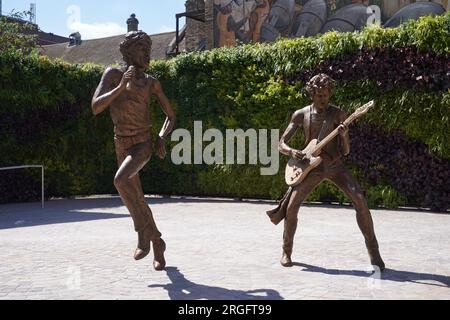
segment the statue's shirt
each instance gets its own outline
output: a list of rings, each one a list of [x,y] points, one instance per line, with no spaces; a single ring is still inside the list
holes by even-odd
[[[149,106],[151,77],[147,76],[142,79],[132,79],[127,86],[127,89],[110,105],[110,113],[114,126],[115,135],[121,137],[127,137],[136,135],[149,130],[152,125]]]
[[[305,139],[305,147],[314,139],[318,139],[323,126],[324,122],[327,118],[331,120],[331,123],[327,126],[327,129],[324,133],[322,138],[324,138],[335,129],[339,126],[341,122],[340,120],[343,112],[337,107],[330,105],[325,112],[321,113],[311,113],[311,107],[304,108],[303,131]],[[326,161],[334,161],[339,160],[341,156],[340,147],[340,137],[338,136],[329,143],[324,149],[322,153],[322,157]],[[329,117],[328,116],[329,113],[331,113]]]

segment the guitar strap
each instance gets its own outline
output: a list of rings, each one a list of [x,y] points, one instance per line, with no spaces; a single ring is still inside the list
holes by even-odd
[[[332,130],[330,130],[333,123],[333,112],[332,108],[329,107],[326,112],[325,118],[322,125],[321,130],[318,136],[318,142],[322,141],[329,133]],[[312,105],[310,108],[310,117],[309,125],[310,131],[309,133],[311,139],[312,124]]]

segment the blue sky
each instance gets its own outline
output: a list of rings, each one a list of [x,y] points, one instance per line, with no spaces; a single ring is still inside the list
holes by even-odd
[[[46,32],[52,32],[59,35],[66,36],[75,31],[80,31],[83,39],[90,39],[121,34],[126,32],[126,21],[131,13],[136,13],[137,17],[140,22],[139,28],[150,34],[154,34],[162,32],[174,31],[176,22],[175,17],[176,13],[184,12],[184,0],[91,0],[3,0],[3,14],[8,14],[13,10],[21,12],[29,9],[31,1],[37,4],[37,23],[42,30]],[[181,25],[185,24],[183,19]]]

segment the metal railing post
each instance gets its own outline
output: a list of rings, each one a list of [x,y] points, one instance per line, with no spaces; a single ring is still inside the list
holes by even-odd
[[[44,191],[45,193],[44,188],[44,166],[42,166],[42,180],[41,189],[42,205],[42,209],[46,208],[45,207],[45,198]]]

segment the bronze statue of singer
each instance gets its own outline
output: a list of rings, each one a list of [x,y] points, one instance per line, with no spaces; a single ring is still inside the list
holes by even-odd
[[[126,68],[109,68],[105,71],[92,100],[92,108],[94,115],[98,115],[109,107],[112,120],[114,124],[114,137],[116,154],[119,168],[114,179],[114,184],[117,189],[133,220],[135,229],[138,234],[138,244],[134,257],[137,261],[143,259],[150,253],[152,243],[154,252],[154,268],[159,271],[164,269],[166,264],[164,256],[166,245],[155,223],[152,212],[145,200],[139,176],[139,172],[151,158],[153,150],[151,135],[152,124],[149,107],[149,100],[152,95],[156,96],[162,107],[167,117],[162,129],[156,139],[155,150],[158,156],[162,159],[166,157],[165,139],[174,128],[175,113],[162,89],[159,81],[144,73],[149,64],[152,41],[146,33],[141,31],[128,32],[125,39],[120,45],[120,50],[126,64]]]
[[[372,265],[378,267],[382,272],[386,267],[380,255],[371,215],[362,190],[358,183],[344,166],[341,161],[341,157],[349,154],[350,148],[348,124],[353,120],[349,121],[355,114],[348,119],[346,114],[339,108],[328,104],[335,88],[335,80],[324,74],[319,74],[311,79],[306,87],[312,98],[314,104],[295,112],[287,129],[283,135],[279,144],[279,151],[295,160],[311,163],[310,159],[316,159],[320,156],[321,160],[320,164],[311,170],[301,182],[292,186],[281,201],[277,208],[266,213],[274,224],[279,224],[284,218],[283,252],[281,260],[282,266],[289,267],[293,265],[291,257],[293,249],[293,243],[298,221],[298,213],[301,205],[311,191],[320,183],[326,179],[330,180],[340,188],[352,201],[356,210],[357,223],[363,235]],[[302,151],[291,148],[288,144],[296,132],[296,130],[302,128],[307,148]],[[322,143],[318,154],[316,147],[311,151],[310,145],[315,145],[319,141],[326,141],[326,145]],[[364,112],[373,105],[372,101],[364,108]],[[292,176],[293,181],[300,174],[296,174]],[[302,168],[298,167],[301,174]],[[331,139],[333,135],[338,137]],[[309,156],[309,160],[304,159]]]

